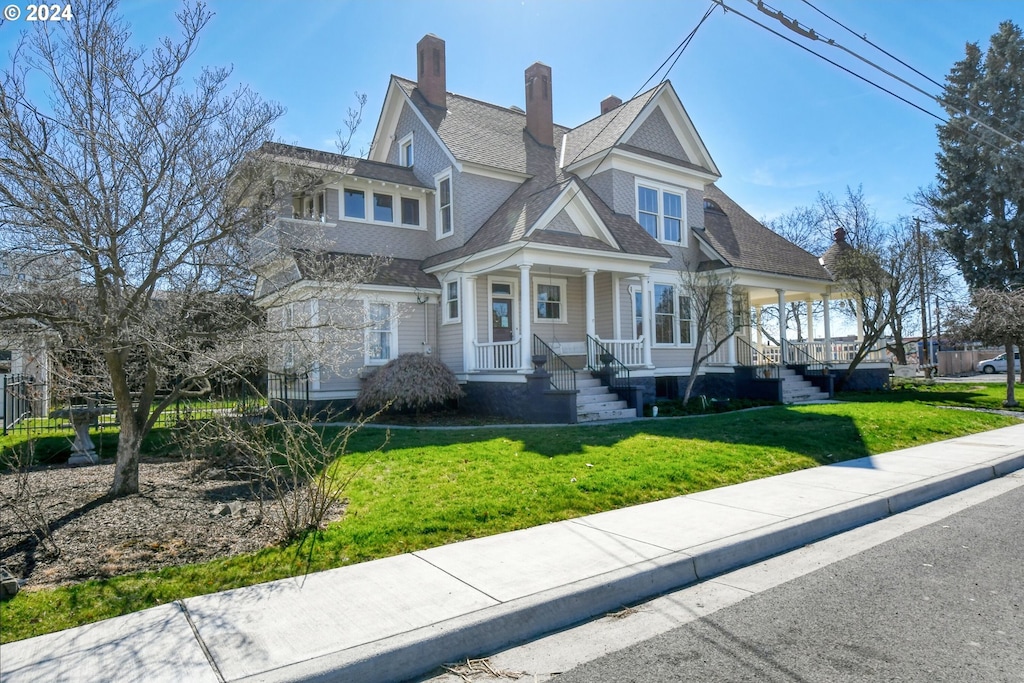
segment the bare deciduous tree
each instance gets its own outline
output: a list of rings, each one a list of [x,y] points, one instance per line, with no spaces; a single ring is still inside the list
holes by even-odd
[[[701,366],[717,352],[738,330],[736,313],[729,310],[726,301],[733,284],[733,278],[725,276],[714,270],[706,270],[694,269],[680,272],[689,301],[690,309],[689,314],[695,327],[693,343],[695,347],[691,363],[690,372],[683,396],[684,405],[689,401]]]
[[[271,125],[284,111],[243,86],[230,90],[230,69],[205,68],[186,86],[186,65],[196,51],[198,37],[213,15],[201,4],[186,6],[177,14],[181,35],[147,51],[130,46],[130,27],[117,15],[114,1],[86,0],[75,6],[76,21],[40,25],[23,35],[2,78],[0,100],[0,245],[33,272],[29,278],[13,280],[0,295],[0,319],[29,319],[58,334],[64,347],[76,350],[84,362],[102,371],[103,389],[114,398],[120,430],[112,496],[138,492],[139,446],[162,410],[181,396],[206,390],[210,374],[258,351],[253,337],[239,332],[262,325],[260,313],[248,301],[252,280],[244,259],[247,240],[259,226],[273,190],[265,170],[251,161],[251,153],[272,136]]]

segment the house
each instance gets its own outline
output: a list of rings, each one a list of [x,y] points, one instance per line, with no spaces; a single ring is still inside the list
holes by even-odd
[[[828,304],[835,284],[819,259],[764,227],[716,186],[721,174],[671,83],[666,81],[625,102],[613,96],[601,102],[598,116],[572,128],[553,123],[552,101],[556,94],[550,66],[536,62],[524,71],[525,108],[498,106],[447,91],[445,41],[428,34],[416,46],[416,79],[391,78],[368,158],[359,160],[273,143],[262,149],[282,167],[324,168],[321,180],[282,204],[275,223],[263,232],[275,255],[260,261],[257,298],[268,310],[269,324],[286,327],[321,319],[325,310],[338,304],[325,295],[302,301],[290,296],[315,280],[309,262],[385,254],[392,259],[352,291],[347,310],[364,315],[342,366],[326,370],[324,354],[297,362],[293,349],[276,355],[272,370],[307,369],[311,402],[353,399],[367,370],[409,351],[437,354],[464,383],[466,408],[477,412],[575,421],[631,415],[659,395],[674,396],[687,378],[696,348],[696,321],[685,273],[714,270],[730,283],[723,304],[736,321],[735,334],[700,368],[699,392],[722,396],[762,394],[793,399],[812,395],[787,364],[803,370],[840,364],[846,351],[831,342]],[[823,341],[803,345],[772,338],[762,327],[760,309],[793,301],[825,301]],[[620,396],[611,395],[587,370],[612,381]]]

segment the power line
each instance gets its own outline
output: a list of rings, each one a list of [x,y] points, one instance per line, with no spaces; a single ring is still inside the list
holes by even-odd
[[[932,99],[942,106],[952,110],[961,115],[975,122],[1007,140],[1012,144],[1019,144],[1020,141],[996,129],[971,115],[967,110],[959,107],[954,103],[942,97],[933,95],[865,58],[851,50],[830,39],[819,37],[815,38],[844,51],[903,84]],[[869,45],[908,69],[937,86],[944,89],[944,86],[873,42],[867,39],[866,35],[860,35],[848,27],[816,7],[808,0],[801,0],[806,4],[826,18],[852,34]],[[1005,122],[999,122],[1005,125],[1014,133],[1024,138],[1024,133]],[[759,8],[764,3],[758,2]]]
[[[724,0],[711,0],[729,12],[736,14],[757,26],[798,47],[858,79],[884,92],[944,124],[949,123],[949,119],[944,118],[915,103],[887,88],[817,52],[779,32],[766,25],[762,24],[740,11],[725,4]],[[1002,148],[971,131],[965,130],[964,132],[996,150],[1001,152]],[[814,34],[814,41],[819,39],[812,29],[801,29],[796,30],[807,38]],[[787,17],[784,24],[792,28],[792,25],[799,26],[798,22]],[[1008,138],[1015,144],[1020,144],[1012,138]]]

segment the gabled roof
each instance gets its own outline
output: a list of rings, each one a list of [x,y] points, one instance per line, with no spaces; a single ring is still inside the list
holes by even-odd
[[[487,103],[453,93],[447,93],[447,109],[441,109],[428,104],[416,87],[416,83],[397,76],[392,76],[392,80],[406,95],[456,159],[462,162],[469,162],[522,174],[529,173],[526,147],[524,143],[526,116],[524,112]],[[556,140],[569,129],[555,125]]]
[[[620,138],[633,123],[658,91],[660,85],[641,94],[610,111],[576,127],[566,134],[562,156],[562,165],[568,166],[577,161],[605,151],[619,142]]]
[[[802,249],[766,227],[751,216],[716,186],[712,184],[707,186],[705,194],[720,210],[712,206],[704,210],[705,229],[694,232],[707,241],[719,256],[727,260],[729,265],[736,268],[775,274],[831,281],[829,274],[814,255]]]
[[[422,263],[425,269],[456,259],[487,251],[504,245],[522,241],[623,254],[629,254],[668,259],[671,255],[630,216],[615,213],[580,178],[557,169],[554,160],[557,151],[542,146],[527,138],[524,148],[529,158],[529,168],[536,173],[518,188],[463,246],[428,258]],[[588,202],[618,247],[592,236],[549,230],[532,230],[545,213],[566,191],[580,194],[571,200]]]
[[[373,161],[330,152],[273,142],[266,142],[261,146],[260,151],[271,156],[280,157],[299,164],[321,166],[342,173],[349,173],[357,177],[393,183],[407,186],[434,189],[419,182],[411,168]]]
[[[567,168],[615,148],[696,171],[714,177],[720,177],[720,173],[670,82],[666,81],[615,108],[569,131],[562,141],[561,165]],[[675,130],[678,141],[687,151],[687,160],[641,148],[629,142],[640,127],[659,109],[676,123],[669,123]]]

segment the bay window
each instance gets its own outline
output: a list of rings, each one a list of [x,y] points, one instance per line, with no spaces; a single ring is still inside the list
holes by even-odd
[[[693,345],[694,324],[691,298],[678,293],[676,285],[654,284],[654,343],[661,345],[688,346]],[[635,311],[641,311],[642,300],[640,292],[636,292]],[[640,316],[637,312],[637,337],[640,337]]]

